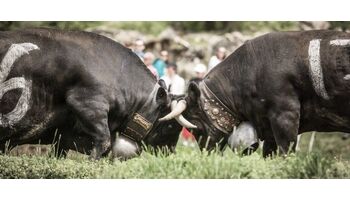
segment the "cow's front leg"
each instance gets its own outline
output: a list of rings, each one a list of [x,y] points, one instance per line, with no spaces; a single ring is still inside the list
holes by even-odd
[[[298,114],[293,112],[287,111],[286,111],[276,116],[275,116],[273,121],[271,121],[271,125],[273,132],[274,137],[280,153],[284,155],[288,153],[291,149],[291,151],[295,151],[296,142],[297,142],[298,127],[299,121]]]
[[[280,154],[285,155],[291,150],[295,151],[296,144],[299,127],[300,113],[300,102],[296,96],[287,95],[285,96],[281,95],[280,100],[282,101],[275,101],[276,103],[272,109],[269,114],[270,125],[272,129],[273,135],[278,148]]]
[[[265,139],[263,145],[263,157],[265,157],[266,159],[266,157],[275,155],[277,150],[277,145],[275,140],[273,139]]]
[[[91,91],[85,88],[76,88],[69,91],[67,97],[67,102],[70,106],[73,112],[77,116],[78,120],[78,128],[82,129],[81,131],[91,136],[92,137],[93,147],[90,157],[94,159],[100,159],[103,154],[110,150],[110,132],[108,124],[108,116],[109,104],[103,95],[97,94],[96,88]]]
[[[8,143],[9,142],[3,141],[2,141],[0,145],[0,154],[5,154],[8,148],[7,149]]]

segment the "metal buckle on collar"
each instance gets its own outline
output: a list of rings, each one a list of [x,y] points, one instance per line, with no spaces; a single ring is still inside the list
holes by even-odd
[[[151,129],[152,129],[153,124],[150,122],[145,118],[139,114],[138,113],[134,113],[130,121],[128,122],[124,133],[120,133],[123,135],[135,141],[140,141],[146,137]]]

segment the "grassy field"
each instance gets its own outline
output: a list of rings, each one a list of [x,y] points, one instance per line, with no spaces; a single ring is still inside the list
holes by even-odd
[[[139,157],[125,162],[113,161],[109,159],[103,159],[99,161],[89,161],[86,156],[72,153],[65,159],[57,159],[46,155],[42,156],[38,155],[32,156],[20,155],[22,156],[4,155],[0,156],[0,178],[350,178],[350,158],[349,153],[350,143],[350,139],[342,140],[340,134],[317,134],[315,142],[311,153],[308,153],[310,134],[307,133],[302,136],[300,151],[285,158],[278,157],[271,159],[263,159],[259,151],[250,156],[242,157],[234,153],[228,149],[222,155],[214,154],[207,155],[207,153],[200,152],[197,147],[185,147],[180,143],[177,148],[177,153],[169,156],[155,156],[145,152]]]

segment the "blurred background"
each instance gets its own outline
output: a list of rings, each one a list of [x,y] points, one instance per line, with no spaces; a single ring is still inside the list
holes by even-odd
[[[350,22],[329,22],[319,21],[315,22],[305,21],[298,22],[292,21],[163,21],[159,22],[145,21],[111,22],[65,21],[37,21],[33,22],[29,21],[24,22],[14,21],[0,22],[0,30],[13,30],[25,28],[42,27],[46,27],[70,30],[84,30],[94,32],[108,37],[130,48],[134,49],[138,39],[144,43],[143,53],[152,52],[151,59],[154,61],[161,57],[161,51],[165,49],[168,53],[168,62],[177,63],[177,73],[187,81],[196,76],[197,71],[204,71],[203,66],[195,68],[198,64],[202,64],[206,67],[206,71],[213,66],[208,66],[211,58],[215,56],[216,52],[220,47],[224,47],[226,51],[224,55],[228,55],[247,40],[272,31],[292,31],[301,30],[324,29],[347,31],[350,27]]]
[[[26,28],[45,27],[62,29],[67,30],[83,30],[100,34],[110,38],[133,50],[144,62],[154,75],[165,80],[172,93],[179,94],[185,94],[186,86],[190,80],[200,81],[207,72],[246,41],[269,32],[278,31],[297,31],[322,29],[344,31],[350,30],[350,22],[334,21],[330,22],[324,21],[313,22],[309,21],[206,21],[164,21],[158,22],[130,21],[124,22],[52,21],[19,22],[13,21],[6,22],[0,22],[0,30],[4,31],[9,30],[14,30]],[[306,133],[301,137],[299,149],[305,152],[318,151],[345,158],[350,159],[349,151],[350,145],[350,140],[342,133],[327,133],[320,134]],[[183,130],[179,144],[186,146],[191,147],[196,146],[191,134]],[[25,145],[24,151],[28,152],[38,151],[36,146]],[[23,149],[17,149],[13,154],[21,154]]]

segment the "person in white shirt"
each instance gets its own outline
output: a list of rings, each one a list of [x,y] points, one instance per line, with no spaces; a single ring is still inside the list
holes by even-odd
[[[211,70],[217,65],[221,62],[226,58],[226,49],[223,47],[219,47],[216,52],[216,55],[212,56],[209,61],[208,68],[208,73]]]
[[[194,69],[195,75],[195,77],[191,79],[190,78],[190,82],[194,82],[198,84],[199,84],[199,83],[205,76],[207,72],[207,68],[204,64],[200,63],[196,65]]]
[[[134,52],[143,62],[144,57],[144,53],[145,47],[144,41],[141,39],[137,39],[135,42],[134,48]]]
[[[163,79],[166,84],[168,90],[171,94],[178,95],[184,95],[185,93],[185,80],[177,74],[177,65],[174,63],[169,63],[166,68],[166,74],[160,79]]]

